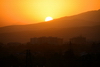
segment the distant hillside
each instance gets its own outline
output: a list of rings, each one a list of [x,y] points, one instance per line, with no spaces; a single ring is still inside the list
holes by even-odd
[[[15,32],[24,31],[37,30],[41,30],[49,28],[69,28],[74,27],[89,26],[100,25],[100,10],[96,10],[98,11],[91,11],[87,12],[72,16],[66,17],[61,18],[46,22],[37,23],[37,24],[23,25],[17,25],[11,26],[1,27],[0,29],[0,33]]]
[[[4,43],[11,42],[28,42],[31,37],[47,36],[53,36],[62,37],[66,40],[67,40],[72,37],[81,35],[82,33],[82,35],[87,37],[88,39],[96,41],[100,41],[100,31],[99,33],[100,27],[100,10],[96,10],[98,11],[91,11],[87,12],[72,16],[66,17],[61,18],[46,22],[36,23],[38,24],[23,25],[19,25],[11,26],[1,27],[0,30],[0,42],[6,42]]]
[[[100,31],[100,26],[94,26],[92,27],[82,27],[68,28],[63,28],[57,29],[59,28],[54,28],[42,30],[35,31],[37,30],[33,31],[25,31],[19,32],[5,33],[1,33],[0,36],[0,42],[6,43],[11,42],[19,42],[24,43],[29,42],[30,38],[35,37],[37,37],[48,36],[46,37],[51,36],[64,38],[65,41],[69,40],[70,38],[80,36],[81,35],[85,37],[89,40],[95,41],[99,41],[100,43],[100,33],[99,29]]]
[[[100,9],[99,10],[89,11],[88,12],[85,12],[77,15],[71,16],[70,17],[64,17],[62,18],[63,20],[81,19],[82,20],[92,21],[92,22],[100,22]],[[98,23],[97,24],[98,24]],[[100,24],[100,23],[99,23]]]

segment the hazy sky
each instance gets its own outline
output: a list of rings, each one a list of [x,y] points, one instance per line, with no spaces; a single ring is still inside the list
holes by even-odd
[[[84,12],[92,10],[96,10],[100,9],[100,0],[0,0],[0,26],[13,25],[17,24],[30,23],[42,22],[44,21],[46,17],[50,16],[55,19],[58,18],[66,16],[68,16]]]

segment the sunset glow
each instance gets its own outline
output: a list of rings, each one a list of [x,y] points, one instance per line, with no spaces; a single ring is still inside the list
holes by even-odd
[[[100,8],[100,0],[92,0],[90,3],[90,0],[0,0],[0,21],[1,23],[2,21],[1,26],[9,25],[13,25],[17,23],[29,23],[27,24],[34,23],[43,22],[45,17],[50,16],[54,18],[55,19],[60,18],[65,16],[69,16],[77,14],[88,11],[92,10],[96,10]]]

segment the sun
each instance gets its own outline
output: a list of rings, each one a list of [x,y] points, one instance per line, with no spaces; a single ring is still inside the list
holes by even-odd
[[[46,17],[45,21],[49,21],[54,19],[51,17]]]

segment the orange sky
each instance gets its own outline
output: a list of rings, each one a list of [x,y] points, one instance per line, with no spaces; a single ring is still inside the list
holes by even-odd
[[[100,0],[0,0],[0,26],[14,25],[16,24],[31,23],[43,22],[44,21],[46,17],[50,16],[54,18],[54,19],[66,16],[68,16],[80,13],[87,11],[93,10],[97,10],[100,9]]]

